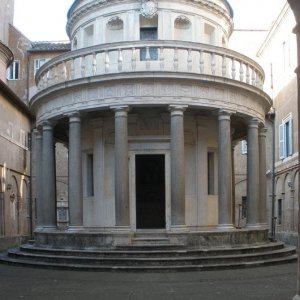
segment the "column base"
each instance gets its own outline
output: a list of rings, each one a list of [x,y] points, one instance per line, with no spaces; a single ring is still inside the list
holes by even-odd
[[[76,232],[85,230],[84,229],[84,227],[82,226],[69,226],[67,229],[67,231],[72,232]]]
[[[300,296],[298,295],[297,295],[292,299],[295,300],[300,300]]]
[[[185,233],[189,231],[187,227],[185,226],[187,225],[171,225],[170,231],[172,232],[179,233]]]
[[[227,231],[228,230],[234,230],[235,228],[233,224],[219,224],[218,227],[219,230]]]
[[[260,229],[264,227],[264,224],[260,224],[259,223],[255,224],[246,224],[246,228],[249,229]]]

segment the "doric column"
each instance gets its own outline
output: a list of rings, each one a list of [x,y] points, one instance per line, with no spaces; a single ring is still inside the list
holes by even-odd
[[[232,143],[231,147],[232,151],[231,156],[232,160],[231,164],[232,162],[232,222],[235,227],[236,219],[236,211],[235,213],[236,205],[236,201],[235,184],[235,148],[237,144],[236,142],[234,143]]]
[[[185,165],[184,142],[184,112],[187,106],[181,106],[173,105],[169,107],[171,114],[171,225],[185,225]]]
[[[36,198],[36,227],[39,228],[43,226],[43,200],[42,202],[43,192],[42,171],[42,149],[43,151],[42,144],[42,135],[40,131],[41,130],[36,129],[35,131],[34,129],[35,139],[35,176]]]
[[[227,111],[220,110],[218,119],[219,123],[218,150],[219,150],[218,177],[219,208],[219,227],[223,229],[233,228],[232,219],[232,158],[231,135],[231,113]]]
[[[259,179],[260,174],[259,167],[259,152],[258,131],[258,127],[259,123],[258,119],[253,118],[249,121],[248,126],[247,152],[247,227],[255,227],[259,226],[259,202],[260,190],[259,188],[260,184]]]
[[[267,128],[264,127],[259,130],[259,173],[260,171],[259,179],[260,187],[259,208],[259,223],[265,225],[267,225],[267,212],[266,204],[267,194],[266,183],[267,185],[266,178],[266,168],[267,170],[266,163],[266,140]]]
[[[128,157],[128,125],[127,123],[129,107],[127,106],[111,107],[115,112],[115,208],[116,226],[130,226],[129,209],[129,180]]]
[[[45,122],[42,128],[43,132],[42,155],[42,186],[43,216],[43,227],[56,227],[56,187],[55,156],[55,149],[53,133],[53,125],[49,122]]]
[[[68,178],[69,181],[68,186],[69,208],[69,227],[83,227],[83,205],[82,182],[82,161],[81,138],[81,120],[80,116],[78,112],[75,112],[68,115],[69,119],[69,147]]]

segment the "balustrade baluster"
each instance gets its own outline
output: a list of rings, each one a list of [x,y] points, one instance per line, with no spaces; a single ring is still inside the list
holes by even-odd
[[[75,77],[75,64],[74,59],[71,59],[70,74],[71,79],[72,81]]]
[[[131,63],[133,72],[134,71],[136,70],[137,55],[136,51],[137,52],[135,48],[132,48],[132,56]]]
[[[58,68],[56,64],[54,67],[54,83],[58,83]]]
[[[222,76],[225,77],[226,77],[227,70],[226,57],[224,54],[222,57]]]
[[[160,70],[164,70],[165,63],[163,62],[165,61],[164,54],[164,49],[165,48],[161,47],[159,53],[160,66]]]
[[[146,69],[149,70],[150,68],[150,62],[151,58],[150,53],[150,48],[148,47],[146,47]]]
[[[174,71],[178,71],[178,48],[175,48],[174,51],[174,56],[173,63]]]
[[[96,76],[97,72],[97,53],[94,52],[93,55],[93,61],[92,70],[93,76]]]
[[[122,51],[120,48],[118,51],[118,71],[121,72],[123,67],[123,58]]]
[[[232,58],[232,65],[231,72],[232,70],[231,75],[232,79],[235,79],[236,77],[236,71],[235,60],[236,59]]]
[[[105,71],[106,73],[109,72],[110,68],[110,63],[109,54],[107,50],[105,52]]]
[[[240,61],[240,81],[243,82],[244,80],[244,69],[242,61]]]
[[[252,70],[252,85],[255,86],[256,86],[256,75],[254,67]]]
[[[212,75],[215,75],[216,71],[216,64],[215,57],[215,53],[211,53],[211,71]]]
[[[200,61],[199,59],[200,67],[200,73],[203,74],[204,72],[204,53],[202,49],[200,52]]]
[[[191,72],[192,70],[192,49],[188,49],[188,58],[187,62],[188,66],[188,71]]]
[[[86,58],[87,57],[83,56],[81,58],[81,78],[84,78],[86,75]]]
[[[62,71],[61,76],[62,74],[62,80],[65,81],[67,80],[66,64],[66,63],[64,60],[62,63]]]
[[[49,71],[47,73],[47,80],[46,87],[49,87],[51,84],[51,72],[49,68]]]
[[[43,73],[43,88],[47,88],[47,71],[44,75]]]
[[[249,64],[247,64],[246,71],[246,83],[249,84],[250,82],[250,69]]]

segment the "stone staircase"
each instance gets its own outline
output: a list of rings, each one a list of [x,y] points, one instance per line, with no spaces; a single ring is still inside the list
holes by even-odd
[[[172,245],[168,240],[158,240],[155,238],[138,238],[132,242],[132,246],[117,246],[112,249],[92,250],[79,250],[44,248],[35,246],[31,244],[22,245],[18,248],[12,249],[0,255],[0,262],[9,264],[35,267],[59,269],[89,271],[139,271],[143,272],[148,271],[156,272],[167,271],[185,271],[208,270],[240,268],[279,264],[296,261],[297,257],[295,247],[287,246],[280,242],[251,245],[235,247],[214,247],[204,249],[188,248],[182,245]]]

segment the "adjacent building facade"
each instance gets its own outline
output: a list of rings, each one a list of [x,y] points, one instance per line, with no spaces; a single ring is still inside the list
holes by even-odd
[[[3,1],[0,5],[1,22],[4,22],[1,27],[0,36],[0,131],[0,234],[0,249],[2,250],[25,241],[32,233],[31,215],[30,180],[30,153],[29,148],[30,134],[34,117],[30,112],[28,108],[12,90],[8,87],[6,79],[6,68],[13,63],[13,53],[8,47],[8,23],[12,22],[13,12],[13,1]]]

